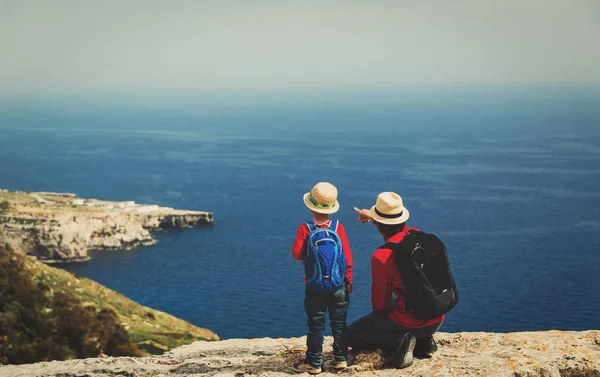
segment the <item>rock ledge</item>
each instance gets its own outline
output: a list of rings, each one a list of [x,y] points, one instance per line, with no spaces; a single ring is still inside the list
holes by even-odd
[[[544,331],[546,332],[496,333],[440,333],[435,336],[440,348],[431,359],[416,360],[412,366],[401,371],[391,368],[378,352],[354,354],[354,361],[350,367],[342,372],[327,371],[320,376],[342,375],[363,376],[493,376],[520,377],[600,377],[600,331],[567,332],[563,331]],[[0,375],[8,377],[47,377],[51,376],[72,377],[100,377],[117,376],[140,377],[177,376],[228,376],[232,377],[255,376],[284,376],[297,375],[290,369],[290,365],[303,357],[305,338],[279,339],[236,339],[214,342],[198,342],[175,349],[163,355],[141,358],[114,358],[75,360],[60,362],[38,363],[29,365],[0,367]],[[331,356],[331,338],[325,338],[326,360]]]

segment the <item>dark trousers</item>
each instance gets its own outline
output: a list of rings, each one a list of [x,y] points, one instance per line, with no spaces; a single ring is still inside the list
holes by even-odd
[[[305,292],[304,306],[308,319],[309,332],[307,338],[307,344],[306,363],[319,368],[322,364],[322,347],[324,338],[325,324],[325,312],[329,311],[330,324],[334,340],[333,346],[335,359],[341,361],[347,360],[348,347],[346,319],[349,302],[349,296],[344,285],[334,293],[326,294],[318,293],[311,291],[307,288]]]
[[[365,349],[370,350],[379,348],[385,351],[394,351],[398,345],[398,340],[404,333],[411,332],[418,339],[432,336],[441,326],[441,323],[422,328],[407,328],[400,325],[389,318],[387,311],[373,312],[353,322],[348,328],[348,344],[354,349]]]

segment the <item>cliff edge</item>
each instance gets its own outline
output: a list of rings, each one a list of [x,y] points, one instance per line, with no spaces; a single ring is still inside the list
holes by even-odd
[[[440,333],[435,336],[440,349],[429,359],[416,360],[411,367],[401,370],[391,368],[379,352],[354,354],[350,367],[342,372],[327,371],[320,376],[344,375],[361,376],[489,376],[524,377],[600,377],[600,331],[569,332],[565,331],[544,331],[546,332],[496,333]],[[51,376],[74,377],[100,377],[117,376],[140,377],[179,376],[286,376],[297,375],[290,368],[290,364],[303,358],[305,338],[281,339],[236,339],[214,342],[198,342],[175,349],[163,355],[140,358],[121,357],[117,358],[89,359],[0,367],[0,375],[8,377],[44,377]],[[326,338],[324,350],[326,360],[331,358],[331,338]]]
[[[88,261],[88,251],[130,249],[155,243],[151,231],[209,225],[214,223],[213,213],[209,212],[180,210],[154,205],[140,205],[131,201],[117,202],[78,198],[75,194],[66,193],[28,192],[0,190],[0,244],[8,244],[17,253],[34,256],[47,263]]]

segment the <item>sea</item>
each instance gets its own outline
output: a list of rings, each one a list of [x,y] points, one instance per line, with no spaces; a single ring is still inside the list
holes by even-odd
[[[37,191],[71,192],[86,198],[132,201],[184,209],[213,211],[217,224],[200,228],[156,233],[157,244],[129,251],[93,252],[88,263],[60,265],[65,269],[97,281],[143,304],[212,330],[224,338],[295,337],[307,334],[302,265],[291,257],[291,248],[298,226],[312,218],[301,198],[318,181],[332,182],[339,190],[340,211],[333,217],[345,225],[354,259],[354,286],[348,316],[349,323],[370,312],[371,255],[383,241],[373,225],[357,223],[353,207],[370,208],[381,191],[394,191],[401,195],[411,214],[408,224],[439,236],[445,242],[460,296],[459,305],[446,316],[441,332],[484,331],[584,330],[600,328],[600,96],[597,91],[503,91],[499,92],[447,93],[417,96],[350,97],[318,99],[230,102],[224,97],[212,102],[144,106],[136,103],[91,106],[58,98],[51,105],[24,102],[0,104],[0,188]]]

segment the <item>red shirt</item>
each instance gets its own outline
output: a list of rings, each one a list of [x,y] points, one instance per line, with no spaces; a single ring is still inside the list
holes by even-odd
[[[396,299],[390,311],[389,315],[390,319],[402,326],[410,328],[420,328],[430,326],[442,322],[444,318],[443,315],[434,319],[424,321],[415,318],[414,313],[410,310],[406,309],[405,300],[402,294],[394,292],[394,288],[404,289],[402,278],[397,268],[392,250],[385,248],[378,248],[373,255],[371,263],[372,275],[371,298],[373,311],[379,311],[388,309],[392,304],[392,293]],[[400,242],[406,235],[408,231],[412,230],[417,231],[416,228],[405,227],[403,231],[387,239],[386,242]]]
[[[292,248],[292,255],[297,260],[302,260],[305,252],[305,242],[310,232],[306,224],[302,224],[298,228],[294,244]],[[347,282],[351,284],[352,282],[352,255],[345,230],[342,224],[338,222],[337,232],[342,242],[343,251],[346,257],[347,267],[345,277]],[[325,228],[329,227],[331,220],[328,220],[327,222],[317,225],[318,227]]]

